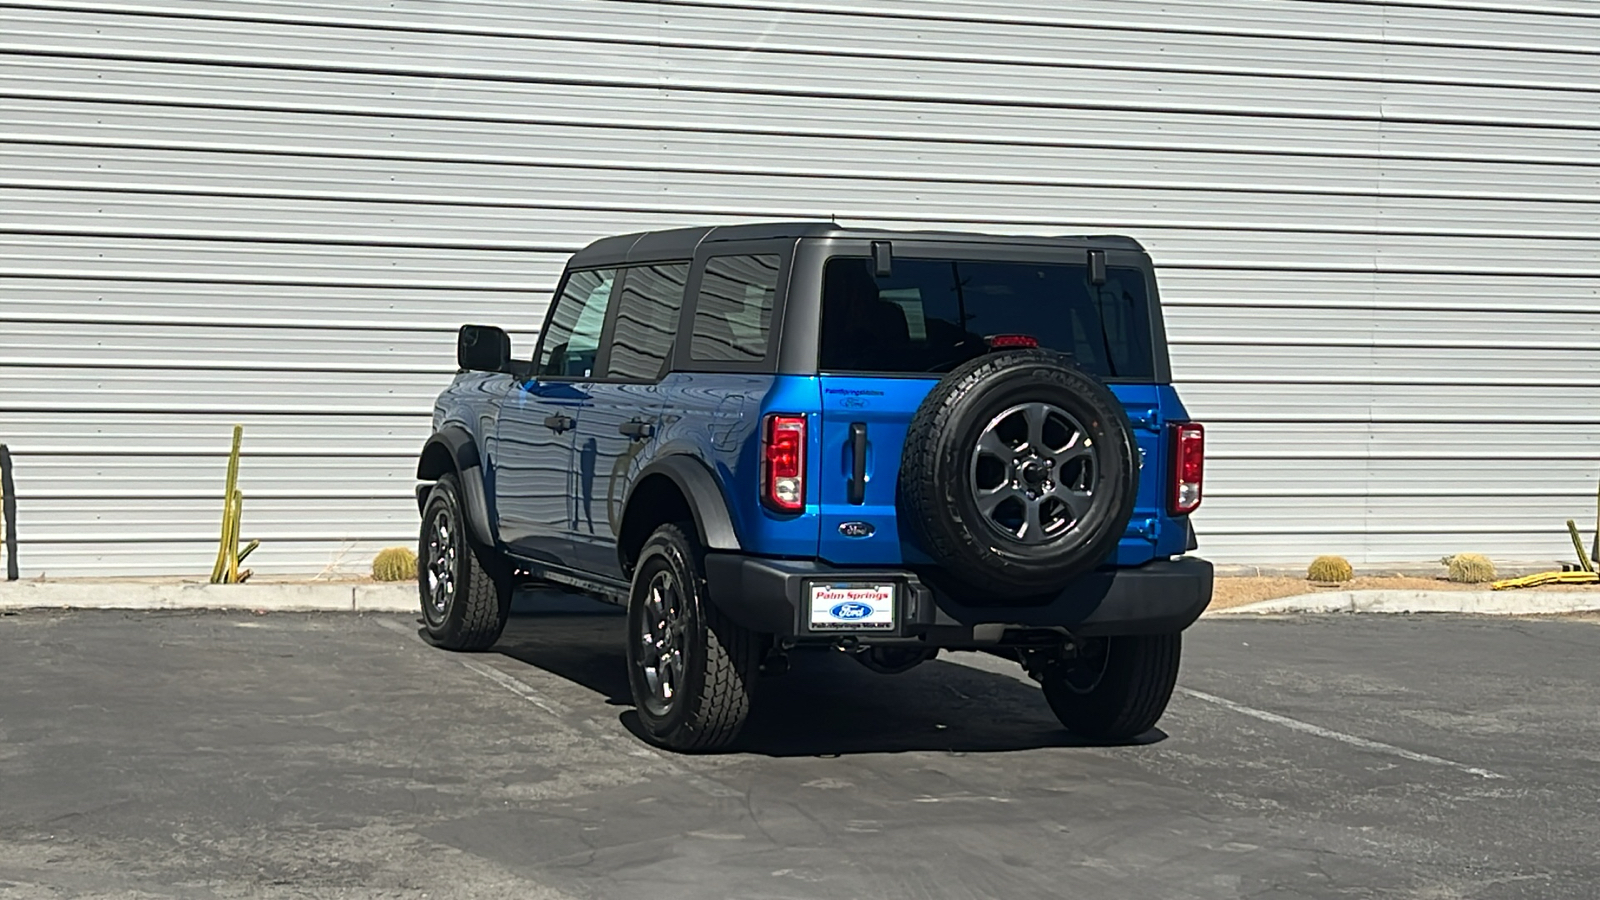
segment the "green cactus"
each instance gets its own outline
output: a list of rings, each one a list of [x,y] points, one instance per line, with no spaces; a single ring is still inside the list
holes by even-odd
[[[374,579],[381,582],[396,582],[410,580],[417,577],[417,557],[413,551],[405,547],[390,547],[379,552],[373,560],[372,573]]]
[[[1495,581],[1497,575],[1496,568],[1490,559],[1482,555],[1473,553],[1463,553],[1448,557],[1444,561],[1448,570],[1448,581],[1460,583],[1483,583]]]
[[[239,569],[239,561],[259,544],[254,541],[244,555],[239,552],[239,533],[242,516],[242,493],[237,488],[239,461],[242,438],[242,426],[235,425],[225,484],[224,507],[218,552],[210,580],[212,584],[227,583],[240,583],[248,579],[251,571]]]
[[[1349,581],[1353,576],[1353,570],[1351,564],[1341,556],[1324,555],[1315,559],[1308,568],[1308,580],[1316,582],[1333,583],[1339,583]]]

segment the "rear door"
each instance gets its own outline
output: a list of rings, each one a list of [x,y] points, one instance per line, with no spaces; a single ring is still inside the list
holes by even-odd
[[[619,579],[623,576],[617,546],[624,502],[636,477],[657,444],[663,406],[659,385],[672,351],[689,268],[688,262],[670,262],[628,267],[622,277],[612,315],[605,332],[598,379],[580,386],[586,397],[576,433],[574,455],[577,466],[576,514],[570,519],[574,566],[592,574]]]
[[[1161,525],[1165,463],[1148,299],[1146,274],[1137,254],[1112,252],[1105,285],[1090,285],[1086,254],[1079,252],[1012,251],[986,247],[926,246],[897,242],[890,274],[880,275],[868,256],[834,256],[824,266],[819,368],[823,401],[821,455],[821,556],[839,564],[921,563],[897,520],[896,483],[910,418],[942,374],[987,351],[987,340],[997,335],[1021,335],[1073,356],[1080,366],[1104,380],[1127,408],[1143,463],[1134,516],[1115,556],[1119,564],[1132,565],[1151,560]]]

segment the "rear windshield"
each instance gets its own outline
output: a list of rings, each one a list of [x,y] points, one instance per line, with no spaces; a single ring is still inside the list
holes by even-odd
[[[943,373],[986,352],[995,336],[1023,336],[1037,340],[1039,346],[1071,355],[1082,368],[1101,377],[1145,379],[1154,376],[1146,280],[1140,269],[1109,267],[1105,285],[1090,285],[1087,265],[1077,265],[895,257],[892,276],[876,276],[869,258],[835,257],[825,267],[820,366],[824,372]]]

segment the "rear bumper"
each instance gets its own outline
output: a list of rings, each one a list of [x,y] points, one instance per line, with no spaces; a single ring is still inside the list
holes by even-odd
[[[1153,562],[1136,568],[1096,570],[1077,579],[1055,597],[1039,605],[1017,606],[970,605],[945,592],[935,590],[910,570],[839,567],[813,561],[779,560],[712,552],[704,558],[710,601],[741,626],[795,641],[833,641],[846,636],[871,644],[914,644],[943,647],[982,646],[1022,639],[1041,630],[1063,631],[1082,637],[1114,635],[1174,633],[1192,624],[1210,603],[1213,581],[1212,564],[1190,557]],[[806,601],[811,583],[886,582],[897,585],[897,627],[892,631],[863,632],[813,631],[808,627]]]

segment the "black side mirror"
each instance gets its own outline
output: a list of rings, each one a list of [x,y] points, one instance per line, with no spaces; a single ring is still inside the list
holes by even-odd
[[[493,326],[463,325],[458,333],[457,352],[458,365],[462,370],[469,371],[504,372],[508,371],[511,352],[510,336],[501,329]]]

